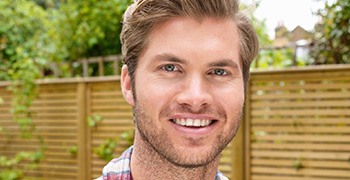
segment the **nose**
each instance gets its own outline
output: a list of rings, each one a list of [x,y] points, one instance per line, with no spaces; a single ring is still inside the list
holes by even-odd
[[[210,91],[210,87],[208,83],[205,78],[206,77],[201,77],[200,75],[196,75],[194,76],[190,76],[183,80],[181,88],[177,96],[177,103],[181,105],[188,106],[193,112],[197,112],[199,111],[204,107],[212,103],[213,99],[212,95]]]

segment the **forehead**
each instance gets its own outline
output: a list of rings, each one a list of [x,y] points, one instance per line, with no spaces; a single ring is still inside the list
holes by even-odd
[[[177,35],[176,39],[177,38],[188,36],[195,37],[199,37],[204,40],[206,38],[202,36],[206,34],[206,37],[214,37],[212,36],[221,37],[225,37],[231,40],[238,40],[239,36],[236,24],[235,24],[234,20],[229,19],[215,18],[197,18],[185,17],[179,16],[181,17],[176,17],[157,23],[150,32],[149,37],[159,36],[163,36],[162,38],[172,37],[172,35]]]
[[[228,19],[205,18],[200,20],[187,17],[176,17],[162,22],[155,25],[148,37],[146,42],[146,46],[142,53],[140,58],[145,55],[169,54],[175,54],[180,56],[184,59],[203,59],[203,54],[207,58],[235,59],[239,59],[239,34],[236,25],[232,19]],[[242,63],[236,62],[240,64]]]

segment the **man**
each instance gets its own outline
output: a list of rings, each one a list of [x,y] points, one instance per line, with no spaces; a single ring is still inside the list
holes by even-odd
[[[227,179],[218,169],[220,154],[235,135],[239,126],[244,102],[244,88],[249,76],[249,65],[257,54],[258,46],[257,37],[247,18],[238,11],[238,2],[234,0],[140,0],[129,7],[124,16],[123,30],[121,35],[122,49],[125,64],[122,69],[121,78],[122,91],[125,99],[133,108],[134,113],[135,133],[134,145],[122,154],[120,158],[112,160],[104,169],[102,179],[134,179],[138,180],[147,179]]]

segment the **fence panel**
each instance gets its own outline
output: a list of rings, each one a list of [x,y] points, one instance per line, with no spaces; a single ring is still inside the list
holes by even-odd
[[[39,95],[32,105],[31,110],[33,113],[33,118],[36,129],[32,139],[25,139],[21,138],[21,132],[17,123],[13,122],[10,113],[12,95],[6,89],[6,87],[0,87],[0,93],[2,98],[4,98],[4,104],[0,106],[0,127],[2,127],[3,131],[0,136],[0,153],[9,157],[13,157],[17,153],[23,151],[37,151],[40,147],[40,139],[43,141],[45,149],[44,153],[45,157],[41,162],[37,169],[26,170],[25,178],[46,179],[74,179],[78,178],[77,174],[78,170],[78,163],[76,158],[70,153],[69,149],[78,143],[77,134],[78,133],[77,128],[78,123],[77,118],[76,84],[63,84],[59,86],[47,84],[49,85],[40,85]],[[23,168],[28,164],[22,163],[16,168]]]
[[[90,127],[91,141],[91,167],[92,177],[95,178],[101,175],[102,169],[107,162],[102,160],[94,151],[98,147],[109,139],[117,140],[121,134],[125,132],[133,129],[132,112],[131,108],[124,100],[122,95],[119,80],[114,81],[89,83],[89,95],[88,99],[89,109],[89,116],[96,115],[101,117],[102,121],[95,127]],[[116,149],[116,154],[120,154],[128,147],[127,143],[120,141]]]
[[[243,126],[233,141],[223,153],[220,164],[220,170],[233,179],[260,180],[269,179],[285,179],[289,180],[300,179],[340,179],[350,179],[350,66],[300,70],[253,72],[247,90],[245,117]],[[124,132],[133,129],[131,107],[125,103],[120,90],[119,77],[111,78],[100,78],[53,80],[46,82],[39,82],[39,95],[31,108],[33,112],[33,120],[37,130],[35,136],[40,136],[45,144],[45,158],[39,165],[38,169],[27,170],[25,176],[30,179],[91,179],[100,176],[102,168],[107,162],[101,159],[96,153],[96,149],[108,139],[116,139]],[[12,94],[6,89],[8,85],[0,85],[0,96],[4,102],[0,107],[0,125],[3,129],[0,133],[0,154],[9,156],[24,150],[37,150],[40,143],[37,139],[24,140],[19,137],[20,133],[18,125],[12,121],[10,113]],[[94,126],[88,126],[87,118],[101,117],[101,121]],[[126,141],[116,148],[116,154],[120,154],[127,146]],[[78,150],[77,155],[69,151],[74,147]]]
[[[246,117],[247,125],[246,132],[248,144],[247,148],[248,156],[247,160],[248,164],[246,174],[249,179],[256,180],[293,179],[297,180],[306,179],[330,179],[334,180],[339,179],[350,179],[350,70],[349,66],[324,69],[308,70],[296,70],[271,72],[257,72],[252,74],[248,92],[250,96],[248,104],[249,111]]]

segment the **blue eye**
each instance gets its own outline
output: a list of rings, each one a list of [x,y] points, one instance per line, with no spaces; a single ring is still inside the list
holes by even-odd
[[[175,70],[176,70],[176,66],[172,64],[168,64],[164,66],[163,66],[162,70],[163,69],[166,71],[171,72]]]
[[[213,69],[213,74],[221,76],[227,75],[228,73],[223,69],[215,69],[214,71]]]

